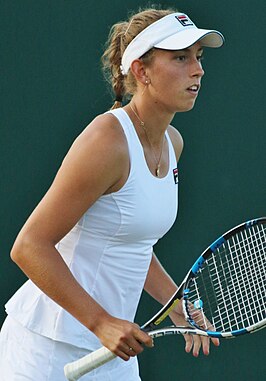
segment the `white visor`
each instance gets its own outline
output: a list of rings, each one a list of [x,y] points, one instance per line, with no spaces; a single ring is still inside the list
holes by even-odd
[[[182,13],[172,13],[151,24],[136,36],[128,45],[123,54],[121,64],[121,70],[122,74],[126,75],[130,68],[132,62],[142,56],[152,48],[157,48],[169,50],[181,50],[187,48],[200,40],[202,45],[203,46],[217,48],[223,45],[224,39],[223,35],[219,32],[215,30],[198,29],[188,16]]]

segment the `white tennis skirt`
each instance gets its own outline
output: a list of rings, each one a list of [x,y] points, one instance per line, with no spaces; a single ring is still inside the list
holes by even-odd
[[[78,348],[69,344],[53,340],[35,333],[22,326],[12,318],[8,316],[3,324],[0,335],[0,369],[1,381],[66,381],[63,369],[65,364],[80,358],[88,353],[87,349]],[[102,367],[80,378],[80,381],[140,381],[137,359],[132,357],[128,362],[121,361],[118,367],[111,367],[106,364]]]

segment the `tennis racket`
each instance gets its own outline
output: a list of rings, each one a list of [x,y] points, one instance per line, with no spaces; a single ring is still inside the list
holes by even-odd
[[[234,337],[259,330],[266,326],[266,295],[265,291],[266,275],[266,216],[243,223],[228,231],[211,244],[196,261],[187,274],[179,288],[166,304],[149,320],[141,328],[154,338],[174,334],[192,334],[220,338],[227,338]],[[116,357],[108,348],[103,347],[82,358],[66,365],[64,369],[66,377],[69,381],[76,381],[83,375],[102,365]],[[189,327],[179,327],[173,326],[161,328],[157,327],[168,315],[182,298],[183,311]]]

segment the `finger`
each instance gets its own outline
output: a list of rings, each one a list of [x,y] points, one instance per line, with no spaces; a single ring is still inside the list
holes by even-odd
[[[193,339],[192,335],[184,335],[185,343],[185,349],[186,353],[190,353],[192,349],[193,345]]]
[[[201,338],[200,336],[194,335],[193,338],[193,355],[194,357],[198,357],[202,343]]]
[[[124,351],[117,350],[113,353],[115,353],[115,355],[119,357],[125,361],[128,361],[130,359],[130,355],[124,352]]]
[[[204,355],[209,355],[210,347],[210,339],[207,337],[201,337],[202,348]]]
[[[153,347],[154,345],[153,340],[148,334],[141,330],[138,330],[135,334],[135,338],[138,342],[143,344],[148,347]]]
[[[212,343],[216,346],[219,346],[220,344],[220,342],[218,338],[211,338]]]
[[[127,354],[128,352],[130,356],[135,356],[136,354],[140,354],[144,349],[140,342],[136,340],[132,339],[128,341],[128,344],[127,349],[128,347]]]
[[[142,348],[140,352],[135,352],[135,351],[132,347],[128,346],[127,346],[125,350],[124,348],[124,353],[130,357],[134,357],[138,354],[144,349]]]
[[[136,353],[138,352],[135,352],[133,348],[131,346],[128,351],[130,357],[135,357],[135,356],[143,351],[143,347],[140,352]]]

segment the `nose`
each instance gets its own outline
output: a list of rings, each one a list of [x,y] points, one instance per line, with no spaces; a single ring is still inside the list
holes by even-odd
[[[204,73],[205,73],[202,67],[201,61],[198,60],[198,59],[194,59],[196,60],[193,60],[193,62],[191,66],[191,75],[194,77],[200,78],[203,77]]]

